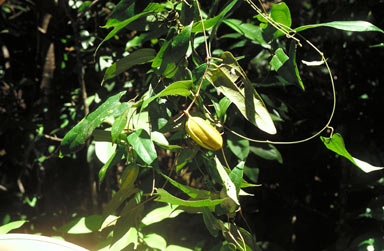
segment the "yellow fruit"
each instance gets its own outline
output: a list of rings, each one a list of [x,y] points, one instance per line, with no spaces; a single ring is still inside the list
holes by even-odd
[[[188,118],[186,125],[186,131],[195,142],[201,146],[209,150],[217,150],[221,149],[223,144],[223,140],[221,134],[212,126],[203,119],[199,117],[194,117],[187,114]]]

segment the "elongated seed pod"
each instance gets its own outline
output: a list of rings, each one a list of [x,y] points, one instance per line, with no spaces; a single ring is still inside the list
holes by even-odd
[[[203,119],[199,117],[193,117],[188,114],[188,119],[186,123],[186,131],[195,142],[201,146],[209,150],[217,150],[221,149],[223,144],[223,140],[221,134],[212,126]]]

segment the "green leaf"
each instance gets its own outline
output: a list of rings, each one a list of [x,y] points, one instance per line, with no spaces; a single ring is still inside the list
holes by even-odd
[[[128,141],[138,155],[147,165],[151,165],[153,162],[157,157],[157,155],[155,147],[148,133],[143,129],[138,129],[138,130],[130,134],[127,138]]]
[[[221,231],[223,227],[222,228],[223,223],[213,215],[213,214],[208,208],[204,207],[203,210],[203,220],[209,232],[213,237],[217,237],[219,232]]]
[[[223,184],[225,188],[227,196],[233,200],[237,205],[241,205],[240,204],[238,200],[238,195],[237,193],[235,184],[233,183],[228,174],[222,165],[217,157],[218,156],[215,156],[216,168],[221,178]]]
[[[245,162],[243,161],[242,161],[238,163],[234,169],[233,167],[233,169],[229,175],[230,178],[234,185],[235,185],[236,189],[236,194],[239,195],[240,189],[242,185],[243,178],[244,166]]]
[[[366,21],[334,21],[332,22],[324,23],[301,26],[295,29],[293,29],[297,32],[312,28],[323,27],[329,27],[342,30],[356,32],[379,32],[384,33],[384,30],[383,30],[372,24]]]
[[[6,234],[11,231],[15,229],[17,229],[24,225],[29,220],[20,220],[16,221],[10,222],[4,225],[0,226],[0,234]]]
[[[249,23],[243,23],[243,21],[236,19],[226,19],[222,21],[224,23],[240,34],[245,36],[247,38],[261,45],[265,48],[270,48],[270,46],[264,39],[262,33],[262,28],[253,24]]]
[[[295,42],[291,43],[290,52],[291,58],[287,56],[282,48],[278,48],[275,52],[275,54],[272,58],[270,62],[270,64],[275,71],[284,79],[288,82],[293,83],[298,83],[300,87],[304,90],[304,86],[300,76],[299,73],[297,65],[295,61],[296,59],[296,47]]]
[[[289,57],[287,56],[282,48],[278,48],[275,52],[275,54],[272,58],[270,62],[270,64],[275,71],[277,72],[289,59]]]
[[[112,154],[108,160],[99,171],[99,185],[101,185],[109,168],[110,167],[116,165],[123,157],[125,152],[127,151],[125,147],[118,147],[116,151]]]
[[[120,103],[120,99],[127,91],[123,91],[109,98],[93,112],[83,119],[74,127],[66,134],[61,144],[61,153],[67,153],[79,151],[89,138],[92,134],[96,127],[100,125],[106,118],[111,117],[116,117],[122,114],[130,105],[127,103]]]
[[[94,55],[96,55],[97,52],[103,43],[107,41],[116,35],[118,32],[129,24],[143,16],[148,15],[152,13],[152,11],[148,11],[144,12],[144,11],[130,18],[120,22],[113,25],[114,26],[113,30],[109,32],[109,33],[98,46],[95,51]]]
[[[123,58],[112,64],[106,71],[103,78],[103,82],[106,80],[113,78],[122,73],[126,71],[133,66],[141,64],[147,63],[154,59],[156,55],[156,51],[154,49],[148,48],[143,48],[135,51]]]
[[[119,139],[119,137],[121,133],[127,125],[128,117],[128,116],[131,111],[131,109],[126,109],[126,111],[116,118],[112,126],[111,131],[111,135],[112,141],[113,143],[117,143]]]
[[[384,167],[380,167],[372,166],[372,165],[368,163],[355,158],[351,156],[349,152],[346,150],[343,138],[340,134],[336,133],[337,134],[333,134],[331,138],[320,137],[322,141],[328,149],[346,158],[351,162],[361,169],[363,171],[367,173],[378,170],[384,169]]]
[[[108,19],[107,22],[104,27],[106,28],[115,26],[122,21],[123,21],[128,18],[133,16],[134,15],[133,10],[134,9],[129,6],[133,7],[135,6],[131,6],[134,1],[135,0],[121,0],[116,6],[113,10]]]
[[[290,44],[289,54],[290,62],[289,60],[290,64],[291,72],[294,72],[296,76],[297,82],[304,92],[305,88],[303,82],[300,76],[299,70],[296,61],[296,53],[297,45],[295,41],[293,39]]]
[[[227,200],[227,198],[222,199],[218,199],[210,200],[212,199],[194,200],[184,200],[176,197],[170,194],[165,190],[161,188],[157,188],[156,190],[159,197],[154,200],[156,201],[168,203],[175,205],[177,205],[189,207],[213,207]]]
[[[384,47],[384,43],[382,43],[378,44],[369,46],[371,48]]]
[[[150,102],[157,98],[170,95],[175,95],[186,96],[184,97],[191,95],[191,93],[190,89],[192,85],[193,81],[191,80],[185,80],[183,81],[177,81],[173,83],[168,86],[163,90],[154,96],[150,98],[145,100],[142,105],[142,109],[146,108]]]
[[[283,159],[280,153],[277,148],[273,145],[269,144],[270,149],[266,149],[259,147],[251,146],[249,151],[260,157],[267,160],[274,160],[279,161],[277,162],[281,164],[283,163]]]
[[[59,229],[60,232],[63,232],[69,234],[83,234],[95,232],[99,230],[103,222],[103,217],[100,215],[90,215],[92,216],[82,217],[74,220],[66,224]]]
[[[205,30],[208,30],[217,24],[221,22],[220,21],[233,7],[237,2],[239,0],[233,0],[228,3],[228,4],[220,13],[218,16],[208,19],[203,21]],[[196,22],[193,26],[192,31],[194,33],[203,32],[203,27],[201,21],[200,22]]]
[[[164,250],[167,251],[193,251],[193,249],[191,249],[177,245],[170,245]]]
[[[165,250],[165,249],[167,245],[166,240],[160,235],[155,233],[151,233],[144,236],[143,240],[147,246],[151,247],[153,251],[154,250],[158,249],[161,250]]]
[[[283,25],[283,29],[286,30],[288,29],[284,28],[285,27],[291,27],[292,23],[290,11],[286,3],[282,2],[281,3],[275,4],[272,5],[271,12],[271,18],[275,21]],[[278,31],[275,32],[274,36],[277,37],[283,35],[284,33],[278,30]]]
[[[139,223],[139,221],[141,214],[143,210],[143,204],[139,204],[136,200],[135,198],[131,198],[125,205],[120,214],[121,215],[117,220],[115,225],[113,229],[113,239],[112,244],[110,249],[113,250],[121,250],[114,247],[112,246],[114,245],[121,240],[122,240],[127,233],[132,228],[136,228],[136,227]],[[134,235],[130,237],[133,242],[137,242],[137,234],[135,239]],[[137,231],[132,230],[135,232]]]
[[[276,134],[276,130],[271,117],[265,105],[260,96],[253,87],[251,82],[247,77],[244,71],[230,52],[224,52],[222,56],[223,62],[220,66],[213,69],[211,67],[207,73],[207,80],[210,82],[233,103],[235,104],[245,118],[260,129],[270,134]],[[236,84],[237,81],[243,81],[245,89],[240,89]]]
[[[135,163],[130,163],[125,169],[122,174],[121,177],[120,189],[125,189],[131,187],[133,187],[134,183],[136,180],[138,176],[140,170],[139,166]]]
[[[108,161],[115,152],[116,150],[117,145],[116,144],[114,145],[110,142],[100,141],[96,141],[94,142],[95,148],[95,152],[96,156],[99,160],[101,162],[104,164],[108,162]],[[109,134],[110,134],[109,130],[108,133]],[[109,137],[110,139],[110,135],[108,135]]]
[[[248,140],[241,138],[231,133],[231,134],[228,135],[227,140],[227,144],[229,148],[236,157],[241,160],[246,160],[247,157],[249,153],[249,147],[250,145]]]
[[[114,214],[116,209],[120,207],[122,203],[124,203],[126,199],[133,195],[134,193],[138,192],[138,188],[128,187],[123,189],[118,190],[118,191],[108,203],[105,207],[104,211],[104,215],[109,215]]]
[[[142,220],[141,223],[147,226],[161,221],[168,218],[173,218],[177,216],[184,211],[180,209],[176,209],[178,208],[169,204],[167,205],[162,207],[156,208],[148,213]]]
[[[176,172],[178,172],[186,165],[188,161],[192,160],[196,155],[198,152],[200,148],[198,147],[191,147],[183,149],[177,157],[177,162],[176,160],[177,165],[176,168]]]
[[[211,196],[211,192],[207,191],[208,190],[194,188],[189,186],[183,185],[172,179],[166,175],[165,175],[158,170],[161,175],[166,179],[174,186],[182,191],[186,194],[193,199],[197,199],[208,198]]]
[[[120,238],[111,244],[113,245],[107,250],[122,250],[126,247],[131,244],[133,244],[133,248],[135,251],[137,247],[139,242],[138,236],[138,232],[136,228],[134,227],[130,227],[125,233],[125,234],[120,237],[122,238]]]
[[[185,56],[189,46],[190,36],[191,36],[192,22],[190,25],[185,27],[178,35],[173,38],[171,42],[167,47],[164,52],[163,59],[159,71],[162,75],[168,78],[173,77],[176,73],[178,69],[178,65]]]

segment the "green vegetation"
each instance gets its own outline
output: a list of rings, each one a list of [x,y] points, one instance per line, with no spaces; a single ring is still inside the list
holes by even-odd
[[[375,110],[380,104],[383,29],[377,23],[383,3],[358,3],[354,1],[297,1],[289,6],[283,2],[241,0],[223,1],[145,1],[131,0],[109,1],[8,1],[0,5],[4,25],[1,29],[3,62],[0,66],[2,85],[0,147],[1,201],[2,233],[23,232],[55,236],[94,250],[381,250],[384,221],[383,202],[381,192],[384,187],[383,170],[382,131]]]

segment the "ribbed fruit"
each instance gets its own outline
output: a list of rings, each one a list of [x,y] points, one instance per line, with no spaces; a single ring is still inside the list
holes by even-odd
[[[194,117],[187,114],[188,118],[187,122],[185,127],[187,132],[194,141],[201,146],[209,150],[220,150],[223,144],[223,140],[221,135],[216,129],[203,119],[199,117]]]

